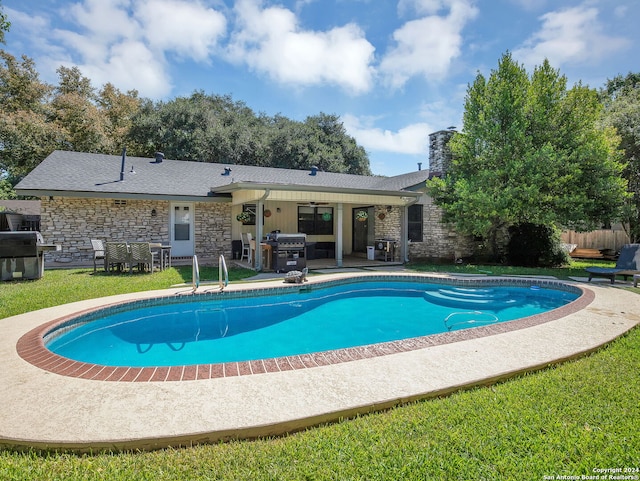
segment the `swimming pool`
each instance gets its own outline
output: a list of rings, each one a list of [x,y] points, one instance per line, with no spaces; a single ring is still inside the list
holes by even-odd
[[[43,335],[47,348],[60,356],[95,365],[143,367],[194,365],[239,362],[299,355],[373,345],[452,332],[464,328],[490,325],[536,315],[567,304],[579,297],[580,289],[558,283],[541,286],[539,282],[527,281],[453,282],[409,276],[360,279],[255,292],[238,296],[227,293],[156,299],[139,303],[114,306],[71,319],[57,325]]]

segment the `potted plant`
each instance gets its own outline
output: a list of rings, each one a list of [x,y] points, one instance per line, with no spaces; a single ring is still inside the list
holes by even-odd
[[[362,222],[366,221],[368,218],[368,213],[365,211],[358,211],[356,214],[355,219],[361,222]]]
[[[246,223],[250,221],[251,217],[249,213],[245,211],[244,211],[239,214],[236,217],[237,220],[243,223]]]

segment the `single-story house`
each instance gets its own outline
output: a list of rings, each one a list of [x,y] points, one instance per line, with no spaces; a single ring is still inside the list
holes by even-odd
[[[254,239],[263,239],[269,232],[304,233],[308,243],[319,247],[313,255],[324,255],[335,259],[335,266],[341,267],[345,256],[366,256],[367,248],[380,239],[393,240],[395,248],[394,261],[406,262],[411,258],[453,258],[468,254],[471,246],[467,238],[458,235],[440,222],[441,212],[424,192],[429,170],[420,170],[392,177],[369,176],[324,172],[314,168],[303,170],[172,160],[158,154],[154,159],[73,152],[55,151],[44,160],[15,187],[18,194],[39,197],[41,201],[40,230],[45,242],[62,246],[60,251],[47,253],[47,261],[86,264],[92,262],[93,254],[90,239],[97,238],[109,241],[142,241],[170,243],[173,258],[187,258],[196,254],[198,258],[216,264],[220,254],[231,260],[233,253],[233,241],[239,241],[243,233],[251,233]],[[255,268],[262,271],[265,259],[259,249],[255,254]]]

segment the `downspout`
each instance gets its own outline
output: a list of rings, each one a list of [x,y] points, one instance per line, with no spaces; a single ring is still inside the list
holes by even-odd
[[[402,246],[404,261],[403,263],[409,263],[409,250],[408,227],[408,207],[412,206],[418,202],[420,198],[418,197],[403,206],[402,233]]]
[[[263,202],[269,197],[270,193],[270,189],[266,189],[264,195],[257,201],[256,210],[256,230],[255,247],[256,245],[255,254],[255,267],[257,271],[261,272],[263,263],[262,262],[262,252],[261,243],[263,228],[263,218],[262,214],[263,210]]]

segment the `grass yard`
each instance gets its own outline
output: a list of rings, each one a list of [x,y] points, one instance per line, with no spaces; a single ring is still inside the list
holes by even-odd
[[[597,476],[596,469],[619,468],[633,470],[624,474],[640,477],[640,394],[640,329],[636,329],[605,348],[584,358],[494,385],[456,393],[447,397],[423,401],[278,438],[233,442],[175,450],[169,449],[146,453],[103,453],[92,455],[0,451],[0,480],[9,480],[258,480],[516,480],[570,479],[561,477]],[[151,275],[92,275],[90,270],[48,270],[41,280],[29,282],[11,282],[0,284],[0,317],[76,300],[126,292],[163,288],[191,280],[191,269],[179,267]],[[417,270],[553,275],[560,278],[584,274],[583,267],[590,263],[574,263],[569,269],[527,270],[488,266],[411,266]],[[202,268],[201,279],[217,279],[217,270]],[[230,279],[237,280],[246,277],[250,271],[231,270]]]

